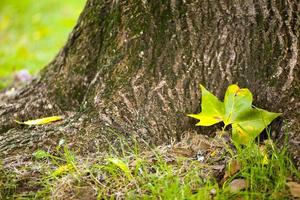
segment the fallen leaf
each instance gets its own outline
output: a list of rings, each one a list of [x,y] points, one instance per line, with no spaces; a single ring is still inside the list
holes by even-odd
[[[235,174],[239,171],[240,171],[241,167],[241,164],[236,160],[232,160],[229,164],[227,171],[226,170],[225,174],[223,178],[223,181],[227,180],[227,179]]]
[[[131,170],[129,168],[127,164],[120,159],[116,158],[108,158],[107,161],[108,161],[116,166],[124,172],[124,173],[127,177],[127,178],[131,180],[133,178],[131,174]]]
[[[246,180],[242,179],[237,179],[233,180],[233,181],[229,183],[229,187],[231,192],[234,193],[244,189],[248,188],[248,182],[247,184]]]
[[[172,153],[176,155],[176,156],[183,157],[193,157],[195,156],[195,152],[190,148],[186,148],[179,147],[175,148],[174,147],[171,151],[170,149],[170,153]]]
[[[48,117],[34,120],[24,121],[26,122],[21,122],[17,120],[15,120],[16,123],[21,124],[32,126],[30,125],[40,125],[47,124],[52,122],[59,121],[63,119],[63,116],[51,116],[53,117]]]
[[[51,157],[51,154],[43,150],[37,150],[37,151],[33,153],[33,155],[36,159],[40,159],[47,158]]]
[[[223,169],[226,167],[223,165],[214,165],[213,164],[212,169],[220,171],[220,172],[224,170]]]
[[[287,185],[289,188],[292,196],[296,198],[300,198],[300,184],[296,182],[288,182]]]
[[[65,165],[60,166],[51,174],[54,176],[59,176],[68,172],[74,169],[72,165],[71,164],[67,164]]]
[[[211,157],[215,157],[217,154],[217,150],[214,150],[210,155]]]

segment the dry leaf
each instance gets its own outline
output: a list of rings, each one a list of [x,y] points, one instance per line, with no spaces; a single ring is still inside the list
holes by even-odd
[[[28,120],[30,121],[21,122],[16,120],[14,121],[19,124],[30,125],[28,126],[35,125],[40,125],[47,124],[52,122],[59,121],[63,119],[63,116],[51,116],[53,117],[49,117],[33,120]]]
[[[223,176],[223,181],[227,180],[227,179],[235,174],[239,171],[240,171],[241,167],[241,164],[236,160],[232,160],[229,164],[229,166],[226,172],[225,173],[224,178]]]
[[[293,197],[298,198],[300,198],[300,184],[296,182],[288,182],[287,185],[288,186]]]
[[[180,156],[185,157],[189,157],[187,158],[193,157],[195,156],[195,152],[190,148],[174,147],[176,148],[174,148],[168,151],[171,153],[176,155],[177,156],[182,157]]]
[[[242,179],[236,179],[232,181],[229,185],[230,191],[234,193],[235,192],[237,192],[244,189],[248,188],[248,182],[247,184],[246,180]]]

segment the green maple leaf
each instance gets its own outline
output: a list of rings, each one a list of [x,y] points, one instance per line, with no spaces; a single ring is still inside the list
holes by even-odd
[[[225,113],[224,120],[225,126],[226,126],[235,122],[236,118],[245,112],[248,112],[251,108],[252,110],[252,104],[253,98],[251,92],[247,89],[242,89],[238,87],[238,86],[234,84],[229,86],[225,94],[224,100],[225,108]]]
[[[223,121],[225,125],[224,128],[229,125],[232,125],[232,137],[234,141],[238,144],[248,144],[252,141],[276,118],[282,114],[269,112],[265,110],[257,108],[252,108],[252,104],[253,98],[251,93],[248,89],[244,88],[240,88],[235,84],[229,86],[225,94],[224,103],[219,100],[212,94],[208,91],[201,85],[202,98],[202,102],[201,106],[202,112],[198,114],[193,114],[187,115],[201,121],[196,124],[198,126],[210,126]]]
[[[276,118],[282,114],[278,113],[274,113],[261,109],[252,108],[252,109],[248,111],[243,113],[239,116],[237,117],[235,121],[232,125],[232,136],[234,141],[240,144],[247,144],[255,139],[272,121]]]

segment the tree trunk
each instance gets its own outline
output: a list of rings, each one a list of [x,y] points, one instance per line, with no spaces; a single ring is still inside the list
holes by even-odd
[[[119,138],[134,138],[139,141],[154,144],[161,144],[180,137],[184,132],[195,129],[194,121],[185,116],[189,113],[200,112],[200,99],[199,84],[201,83],[222,99],[228,84],[237,83],[242,87],[247,87],[254,93],[254,105],[275,112],[284,112],[282,124],[278,119],[276,131],[279,138],[285,133],[290,135],[290,144],[293,148],[294,157],[299,155],[300,119],[300,71],[299,67],[300,31],[300,4],[297,0],[259,1],[246,0],[236,1],[219,0],[215,1],[165,0],[159,1],[137,0],[124,1],[112,0],[89,0],[66,44],[51,63],[41,72],[39,77],[14,95],[8,96],[3,93],[0,97],[0,155],[6,157],[31,152],[35,149],[55,146],[61,138],[84,152],[103,150],[111,143],[118,147]],[[65,121],[41,127],[21,127],[15,123],[14,119],[25,120],[54,115],[65,114]],[[202,133],[209,129],[198,129]]]

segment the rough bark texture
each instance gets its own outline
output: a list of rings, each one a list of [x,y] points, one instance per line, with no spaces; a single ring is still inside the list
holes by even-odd
[[[300,3],[295,0],[263,0],[257,1],[247,0],[233,1],[219,0],[215,1],[189,0],[164,0],[160,1],[144,0],[121,1],[115,0],[88,0],[80,17],[65,46],[51,63],[41,72],[40,77],[14,95],[8,96],[3,93],[0,97],[0,154],[6,158],[25,152],[31,152],[35,149],[55,146],[60,138],[64,138],[82,151],[93,151],[106,148],[109,142],[116,145],[120,137],[132,137],[140,141],[156,144],[167,142],[174,138],[178,139],[183,132],[195,129],[194,122],[186,117],[186,113],[194,113],[199,111],[199,83],[203,84],[210,90],[222,98],[226,87],[233,82],[248,88],[253,92],[255,98],[254,105],[275,112],[283,112],[284,123],[277,122],[277,136],[281,138],[284,133],[291,135],[290,144],[293,149],[294,156],[299,155],[300,119],[300,71],[299,67],[300,31]],[[20,127],[13,122],[14,119],[24,120],[63,113],[67,118],[62,122],[42,127]]]

